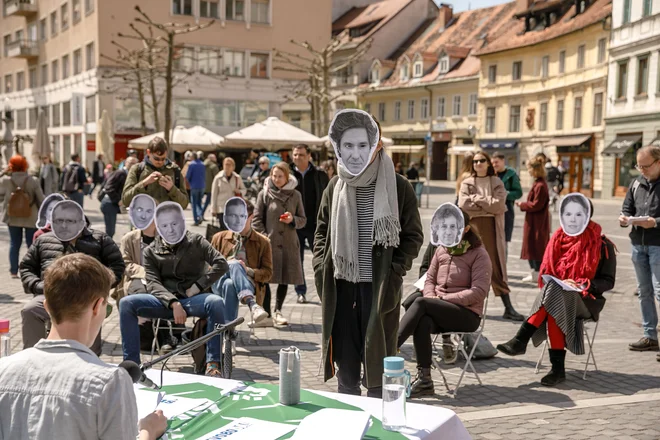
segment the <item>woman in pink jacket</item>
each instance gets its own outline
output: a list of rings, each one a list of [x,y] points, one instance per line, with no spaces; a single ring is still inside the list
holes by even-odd
[[[398,348],[412,335],[417,361],[417,375],[412,385],[411,397],[416,397],[434,394],[434,384],[431,376],[432,350],[431,334],[446,332],[471,332],[476,330],[480,324],[484,301],[488,294],[490,287],[492,268],[490,258],[479,237],[470,227],[468,214],[463,212],[465,226],[460,243],[453,247],[438,246],[428,270],[422,297],[417,298],[404,315],[399,325]]]

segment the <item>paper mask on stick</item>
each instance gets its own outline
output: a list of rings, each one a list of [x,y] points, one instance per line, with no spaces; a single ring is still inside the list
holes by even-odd
[[[47,225],[51,224],[52,211],[55,205],[59,202],[65,200],[65,198],[62,194],[56,193],[52,193],[44,199],[39,209],[38,214],[38,219],[35,226],[39,229],[45,228]]]
[[[54,234],[60,241],[67,242],[79,236],[86,224],[84,214],[82,207],[72,200],[63,200],[55,204],[51,216],[51,226]]]
[[[237,233],[241,233],[245,227],[248,216],[246,203],[241,197],[231,197],[226,203],[224,209],[223,221],[226,227],[233,232]]]
[[[169,201],[159,204],[156,209],[155,216],[156,229],[165,242],[171,245],[175,245],[182,241],[186,233],[186,226],[184,213],[180,204]]]
[[[338,161],[338,166],[343,167],[350,175],[359,176],[371,162],[380,138],[378,127],[371,115],[364,111],[355,109],[346,109],[336,113],[330,126],[328,135]]]
[[[581,193],[572,193],[567,195],[561,200],[560,207],[560,224],[564,232],[569,236],[577,236],[583,233],[587,227],[591,217],[591,205],[589,199]]]
[[[138,229],[143,230],[149,227],[153,221],[156,208],[156,202],[152,197],[146,194],[139,194],[132,199],[129,208],[129,217],[134,227]]]
[[[450,248],[458,245],[461,241],[465,225],[465,220],[463,214],[459,208],[453,204],[449,203],[444,203],[437,208],[431,221],[431,243],[435,246],[442,246]]]

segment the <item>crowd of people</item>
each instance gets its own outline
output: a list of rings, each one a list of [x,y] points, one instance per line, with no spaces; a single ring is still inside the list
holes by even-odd
[[[447,364],[456,360],[456,350],[447,334],[476,331],[484,318],[486,299],[491,289],[504,305],[503,319],[522,323],[514,338],[496,348],[509,356],[523,355],[530,340],[537,346],[548,338],[551,370],[540,382],[551,387],[565,380],[565,351],[584,354],[583,321],[597,321],[616,279],[616,247],[603,235],[602,227],[591,219],[594,211],[591,201],[579,192],[566,195],[560,203],[560,227],[551,232],[551,195],[562,185],[546,155],[539,154],[525,164],[533,183],[524,202],[518,173],[506,165],[506,157],[481,151],[466,155],[455,202],[441,205],[433,215],[420,275],[425,277],[422,287],[403,301],[404,279],[425,242],[415,191],[410,182],[420,179],[414,163],[404,177],[383,149],[379,123],[365,111],[350,109],[337,112],[330,126],[329,136],[337,161],[315,165],[308,145],[295,145],[291,152],[292,163],[272,162],[267,156],[253,155],[250,179],[260,186],[254,201],[247,197],[247,188],[231,156],[219,162],[215,154],[189,153],[182,168],[168,158],[167,142],[157,137],[149,143],[142,161],[130,154],[116,171],[107,172],[101,156],[91,172],[106,224],[105,231],[94,229],[85,215],[82,190],[87,178],[76,154],[63,170],[56,192],[53,165],[45,158],[38,179],[29,175],[25,157],[11,157],[9,173],[0,179],[0,199],[10,234],[10,272],[33,297],[21,311],[24,352],[0,361],[0,409],[7,405],[9,393],[41,395],[68,387],[80,389],[88,383],[59,381],[28,389],[8,386],[2,376],[17,373],[20,363],[37,363],[37,350],[62,359],[62,365],[34,366],[49,376],[66,375],[93,364],[92,377],[127,394],[127,377],[100,361],[102,321],[114,309],[106,302],[110,291],[117,304],[124,359],[140,363],[140,320],[164,318],[184,326],[190,316],[204,319],[206,332],[237,317],[242,304],[249,310],[251,327],[289,325],[283,309],[289,286],[293,284],[298,303],[307,303],[307,287],[303,270],[305,249],[311,249],[314,279],[322,310],[322,363],[325,382],[336,375],[339,393],[382,395],[383,357],[393,356],[412,335],[417,365],[411,396],[434,395],[432,374],[433,334],[443,334],[442,358]],[[660,148],[649,146],[637,151],[637,168],[642,175],[631,184],[619,220],[622,227],[632,226],[633,259],[637,275],[644,336],[629,347],[635,351],[658,350],[656,298],[660,299],[654,262],[660,255],[660,204],[655,184],[660,177]],[[520,281],[534,283],[540,291],[528,315],[522,315],[512,305],[507,264],[516,211],[525,213],[521,258],[529,261],[530,273]],[[218,335],[207,342],[204,372],[210,376],[221,377],[221,339]],[[219,225],[210,238],[187,229],[184,211],[191,204],[194,226],[200,226],[210,205],[212,222]],[[117,214],[127,209],[133,230],[122,237],[119,246],[113,239]],[[147,431],[159,429],[162,414],[154,414],[141,422]],[[24,234],[28,251],[19,263],[19,251]],[[95,412],[111,405],[99,394]],[[118,413],[107,417],[124,416],[136,430],[136,417]],[[22,371],[28,384],[35,372]],[[270,285],[277,285],[273,301]]]

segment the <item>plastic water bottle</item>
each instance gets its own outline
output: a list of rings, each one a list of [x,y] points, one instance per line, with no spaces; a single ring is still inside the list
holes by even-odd
[[[6,357],[11,354],[11,340],[9,331],[10,325],[10,321],[5,319],[0,319],[0,358]]]
[[[382,399],[383,403],[382,414],[382,420],[383,428],[390,431],[399,431],[406,427],[406,399],[410,394],[410,373],[404,369],[404,359],[400,357],[386,357],[384,360],[384,370],[382,382]]]
[[[297,405],[300,401],[300,390],[301,386],[300,365],[300,351],[296,346],[281,349],[279,353],[280,357],[279,370],[279,402],[284,405]]]

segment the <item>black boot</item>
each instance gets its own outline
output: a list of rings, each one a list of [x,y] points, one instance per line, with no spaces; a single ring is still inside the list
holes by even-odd
[[[548,375],[547,375],[541,379],[541,384],[545,386],[554,386],[560,383],[565,381],[565,361],[566,351],[562,349],[549,349],[549,355],[552,368]]]
[[[503,344],[498,344],[497,349],[501,352],[510,356],[513,356],[525,354],[527,345],[537,328],[528,322],[524,322],[519,329],[515,337]]]
[[[431,375],[431,368],[426,368],[418,367],[418,371],[416,376],[411,386],[411,392],[410,397],[413,398],[429,395],[429,396],[434,395],[434,384]]]
[[[504,294],[500,296],[503,303],[505,307],[505,310],[503,315],[503,319],[515,321],[524,321],[524,316],[518,313],[514,308],[511,303],[509,294]]]

